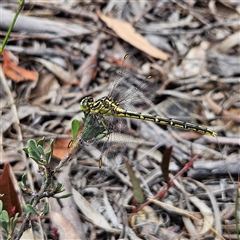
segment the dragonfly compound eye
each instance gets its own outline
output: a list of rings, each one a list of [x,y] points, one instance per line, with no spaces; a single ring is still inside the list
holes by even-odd
[[[80,106],[83,112],[89,112],[90,106],[90,105],[93,101],[93,98],[91,97],[86,97],[80,102]]]

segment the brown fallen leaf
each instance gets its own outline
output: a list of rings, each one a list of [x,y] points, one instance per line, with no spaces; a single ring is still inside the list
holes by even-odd
[[[34,71],[27,70],[16,65],[16,63],[14,63],[10,57],[10,53],[6,50],[4,50],[2,54],[3,56],[3,70],[6,76],[12,80],[12,81],[19,82],[26,80],[36,81],[38,78],[38,73]]]
[[[69,134],[69,138],[61,139],[56,139],[54,142],[54,147],[53,156],[59,159],[61,159],[68,154],[68,145],[71,139],[72,139],[70,133],[66,133]]]
[[[121,38],[135,47],[143,51],[153,57],[159,59],[166,61],[168,58],[167,54],[166,54],[161,50],[155,47],[148,42],[145,37],[144,37],[135,31],[135,30],[130,23],[109,17],[108,17],[100,12],[98,9],[97,13],[101,20],[105,22],[108,26],[110,28]]]
[[[14,216],[15,216],[16,213],[19,213],[19,216],[21,216],[22,212],[18,195],[14,186],[14,184],[11,172],[11,167],[9,163],[7,163],[4,167],[2,173],[2,174],[0,177],[0,193],[2,194],[1,199],[3,203],[3,209],[6,210],[10,218]]]

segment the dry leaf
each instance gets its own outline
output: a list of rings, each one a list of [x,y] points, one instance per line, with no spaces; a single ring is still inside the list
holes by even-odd
[[[180,78],[186,78],[195,77],[203,74],[205,70],[205,64],[204,66],[206,55],[206,53],[208,49],[209,43],[204,41],[198,46],[196,46],[191,49],[185,57],[182,62],[180,66],[179,66],[175,69],[174,74],[169,74],[169,78],[173,79]]]
[[[44,59],[39,58],[35,58],[35,60],[39,62],[44,66],[56,76],[62,81],[67,84],[77,85],[79,84],[77,79],[70,73],[59,66],[51,62]]]
[[[73,188],[72,189],[73,197],[76,204],[83,214],[86,217],[95,225],[102,229],[103,229],[108,232],[118,233],[122,231],[111,227],[106,219],[96,210],[93,207],[78,191]]]
[[[10,57],[10,55],[8,51],[6,50],[4,50],[2,54],[3,56],[3,70],[6,76],[16,82],[20,82],[26,80],[36,81],[38,78],[38,73],[34,71],[30,71],[20,67],[15,64]]]
[[[96,78],[97,72],[97,63],[98,65],[97,58],[100,46],[100,43],[103,37],[103,36],[101,33],[94,41],[91,47],[91,56],[89,56],[85,62],[81,65],[76,72],[76,74],[81,80],[80,85],[80,89],[83,89],[81,90],[86,91],[91,81]]]
[[[87,59],[83,64],[77,71],[76,74],[81,80],[80,85],[80,89],[83,89],[85,92],[90,82],[94,79],[95,79],[97,72],[97,60],[95,56],[91,56],[87,58]]]
[[[219,52],[223,53],[227,53],[229,50],[230,49],[238,45],[240,45],[240,31],[238,31],[233,34],[229,36],[220,43],[218,47]]]
[[[69,138],[63,139],[56,139],[54,142],[54,147],[53,156],[57,158],[61,159],[68,154],[68,145],[71,139],[71,135],[70,134]]]
[[[105,22],[108,26],[110,28],[118,34],[118,36],[132,45],[137,48],[143,51],[153,57],[166,61],[168,58],[167,54],[166,54],[161,50],[155,47],[148,42],[145,37],[144,37],[135,31],[131,24],[123,21],[108,17],[100,12],[101,11],[97,11],[98,16],[102,19],[101,20]]]
[[[7,163],[4,167],[2,171],[2,175],[0,177],[0,183],[1,199],[3,202],[3,209],[6,210],[10,218],[15,216],[16,213],[19,213],[19,216],[21,216],[22,212],[18,195],[14,186],[14,181],[11,172],[11,167],[9,163]]]
[[[219,105],[213,101],[210,95],[210,93],[209,93],[205,95],[205,99],[206,99],[208,105],[213,111],[214,112],[219,115],[220,112],[221,114],[221,115],[224,119],[225,120],[232,120],[238,123],[240,123],[239,113],[237,111],[236,114],[232,111],[228,111],[223,109],[222,106]]]
[[[69,222],[67,218],[66,218],[62,215],[57,212],[53,211],[50,211],[50,214],[52,221],[53,219],[54,225],[58,230],[61,234],[61,239],[80,239],[78,234],[75,230],[71,223]]]
[[[169,183],[169,165],[171,160],[172,154],[173,146],[170,146],[168,149],[167,147],[163,153],[163,156],[161,166],[162,171],[164,180],[167,183]]]

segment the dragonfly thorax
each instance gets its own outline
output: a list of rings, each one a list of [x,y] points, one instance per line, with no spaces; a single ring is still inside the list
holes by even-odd
[[[85,113],[89,113],[91,109],[92,103],[94,102],[93,97],[85,97],[85,99],[84,97],[80,103],[80,106],[83,112]]]

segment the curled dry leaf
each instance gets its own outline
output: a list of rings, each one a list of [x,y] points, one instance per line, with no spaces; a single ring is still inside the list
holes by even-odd
[[[132,25],[130,23],[116,19],[109,17],[103,14],[99,11],[97,11],[98,16],[102,19],[101,20],[105,22],[108,26],[110,28],[114,31],[115,31],[118,36],[132,45],[137,48],[143,51],[153,57],[166,61],[168,58],[167,54],[166,54],[161,50],[155,47],[148,42],[145,37],[136,32]]]
[[[10,53],[6,50],[4,50],[2,54],[3,54],[3,70],[6,76],[15,82],[20,82],[25,80],[36,81],[38,78],[38,73],[34,71],[27,70],[16,65],[16,63],[14,63],[10,57]]]

